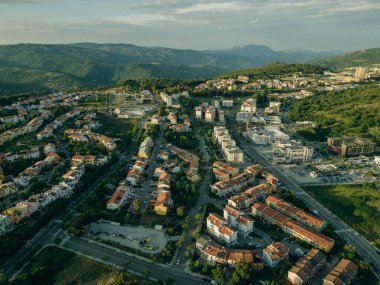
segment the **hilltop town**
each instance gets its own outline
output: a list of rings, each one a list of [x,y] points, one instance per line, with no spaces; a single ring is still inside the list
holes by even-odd
[[[122,270],[140,274],[154,282],[169,284],[257,284],[374,284],[380,270],[379,235],[369,223],[364,230],[351,223],[341,209],[334,210],[334,200],[327,204],[312,189],[339,185],[379,187],[380,159],[376,154],[378,142],[376,137],[362,137],[356,134],[328,135],[316,141],[308,132],[322,128],[321,121],[295,120],[294,105],[303,100],[347,92],[375,88],[372,78],[376,71],[359,67],[338,72],[327,71],[317,74],[297,72],[261,77],[244,73],[205,81],[192,87],[183,85],[175,92],[153,89],[137,91],[120,86],[100,91],[53,93],[12,98],[0,106],[0,158],[1,162],[0,183],[0,260],[5,275],[29,279],[29,268],[41,249],[52,246],[78,253]]]

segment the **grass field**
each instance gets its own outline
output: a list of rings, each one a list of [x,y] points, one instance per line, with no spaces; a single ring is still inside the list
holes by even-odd
[[[86,258],[65,250],[54,247],[49,247],[36,256],[26,268],[11,284],[18,285],[27,285],[31,284],[48,285],[94,285],[110,285],[117,284],[130,285],[134,284],[145,285],[150,285],[154,283],[146,279],[113,268],[113,267]]]
[[[304,187],[304,189],[348,224],[365,236],[368,240],[372,241],[375,245],[380,246],[380,182],[376,185],[372,184],[368,185],[350,185],[328,186],[323,187],[319,186]]]

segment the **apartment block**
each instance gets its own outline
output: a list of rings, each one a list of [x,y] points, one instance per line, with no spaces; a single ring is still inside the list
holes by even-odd
[[[376,144],[372,142],[363,140],[359,138],[349,137],[346,136],[342,137],[329,137],[327,140],[328,149],[332,152],[336,153],[344,157],[353,157],[363,155],[373,155],[376,150]]]
[[[323,280],[323,285],[348,285],[352,283],[358,272],[358,266],[353,262],[349,260],[345,259],[341,259],[339,262],[333,269]]]
[[[315,249],[311,249],[308,253],[297,262],[288,272],[288,280],[291,284],[298,285],[302,285],[307,283],[311,281],[320,271],[326,263],[326,256],[319,250]]]
[[[327,222],[305,211],[298,208],[287,202],[282,199],[272,195],[269,195],[266,199],[266,204],[271,207],[276,209],[283,213],[308,226],[319,232],[323,231],[327,227]]]
[[[252,207],[252,214],[263,219],[272,224],[278,225],[283,231],[312,245],[313,246],[326,252],[329,252],[332,248],[334,244],[334,240],[328,237],[323,235],[316,231],[308,228],[293,220],[289,217],[272,208],[269,207],[260,202],[256,202]]]

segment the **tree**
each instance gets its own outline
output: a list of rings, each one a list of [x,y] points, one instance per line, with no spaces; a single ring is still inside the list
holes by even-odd
[[[171,285],[175,284],[175,279],[168,277],[165,282],[165,285]]]
[[[223,283],[225,282],[224,272],[221,266],[219,265],[217,265],[212,271],[212,277],[215,281]]]
[[[136,198],[133,202],[133,208],[135,212],[139,212],[141,208],[141,205],[139,200],[137,199]]]
[[[232,275],[231,280],[234,284],[246,283],[251,279],[253,278],[253,267],[250,265],[246,263],[238,263],[235,267],[235,269]]]
[[[143,270],[143,274],[147,279],[150,275],[150,273],[148,269],[146,268],[144,268]]]
[[[0,272],[0,285],[8,285],[9,283],[9,281],[7,277],[4,273]]]
[[[185,212],[185,207],[183,206],[181,207],[177,207],[177,216],[181,217],[184,216]]]

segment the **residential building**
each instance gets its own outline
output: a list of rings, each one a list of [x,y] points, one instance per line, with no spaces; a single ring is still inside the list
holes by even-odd
[[[350,137],[344,136],[346,137],[329,137],[327,141],[328,149],[333,152],[338,154],[344,157],[351,157],[363,155],[373,155],[376,150],[376,144],[372,142],[363,140],[358,138]]]
[[[345,259],[341,259],[337,265],[334,268],[323,280],[323,285],[347,285],[351,284],[358,272],[358,266],[353,262],[349,260]]]
[[[243,173],[230,179],[222,181],[220,181],[216,183],[211,186],[211,191],[212,191],[217,195],[221,197],[225,197],[228,195],[236,193],[241,192],[242,188],[246,186],[249,183],[254,181],[255,177],[253,174],[249,173]]]
[[[244,237],[245,237],[253,232],[253,227],[254,221],[237,208],[234,207],[234,206],[227,204],[223,211],[224,219],[235,229]]]
[[[308,226],[319,232],[323,231],[327,227],[327,222],[303,210],[298,208],[287,202],[282,199],[272,195],[269,195],[266,199],[266,204],[271,207],[276,209],[283,213]]]
[[[263,251],[263,259],[266,264],[270,267],[272,268],[277,267],[280,262],[288,258],[289,254],[289,249],[283,244],[279,242],[274,242],[276,243],[269,244]]]
[[[197,119],[201,120],[203,116],[202,115],[202,107],[200,106],[196,107],[195,108],[195,115],[196,119]]]
[[[326,262],[326,256],[319,250],[315,249],[311,249],[308,253],[297,262],[288,272],[288,280],[291,284],[298,285],[302,285],[307,283],[311,281],[316,275],[322,269]]]
[[[210,213],[208,217],[207,218],[207,226],[208,232],[214,236],[217,239],[229,245],[235,244],[237,241],[237,232],[235,231],[230,227],[228,225],[227,221],[222,217],[214,213]]]
[[[163,190],[158,193],[155,203],[154,208],[156,215],[166,216],[167,215],[172,204],[171,195],[169,191]]]
[[[280,113],[280,108],[281,104],[282,103],[273,101],[269,103],[269,107],[265,108],[264,112],[270,114],[274,114],[272,113],[276,114]]]
[[[149,158],[152,150],[152,148],[154,144],[153,139],[150,137],[146,137],[142,143],[141,144],[138,152],[138,156],[144,158]]]
[[[9,182],[0,185],[0,198],[3,198],[8,196],[12,194],[17,192],[17,188],[14,182]]]
[[[242,103],[240,110],[243,112],[254,113],[256,113],[256,107],[257,103],[256,99],[251,98],[249,99]]]
[[[225,107],[233,107],[233,100],[223,100],[222,102],[222,106]]]
[[[332,248],[334,244],[334,240],[328,237],[323,235],[316,231],[308,228],[293,220],[289,217],[272,208],[268,207],[260,202],[256,202],[252,207],[252,214],[255,216],[260,217],[269,223],[278,225],[283,231],[312,245],[313,246],[326,252],[329,252]]]
[[[239,169],[231,166],[223,162],[219,161],[215,161],[213,164],[213,172],[217,180],[221,181],[224,180],[237,176],[239,173]]]
[[[216,263],[227,264],[233,266],[239,263],[247,263],[253,266],[254,269],[259,270],[263,268],[263,261],[262,256],[259,251],[254,250],[234,249],[223,246],[206,238],[200,237],[196,243],[196,247],[203,259],[214,266]]]
[[[368,77],[368,72],[367,68],[361,67],[356,67],[355,74],[355,78],[360,79],[367,79]]]

